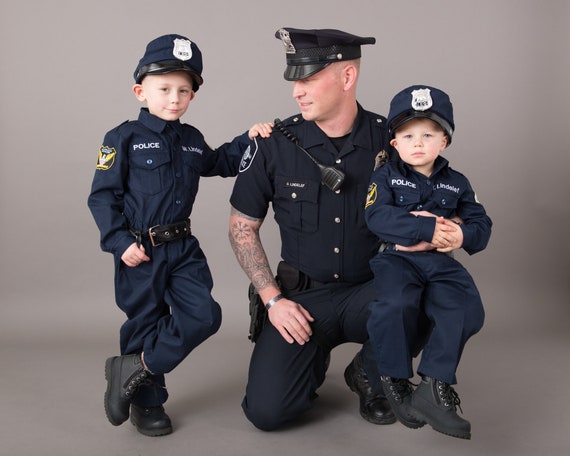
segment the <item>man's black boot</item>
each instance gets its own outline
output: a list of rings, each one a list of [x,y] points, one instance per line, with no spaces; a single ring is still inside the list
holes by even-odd
[[[435,430],[444,434],[459,438],[470,439],[471,435],[471,425],[468,421],[458,416],[456,411],[460,403],[459,397],[454,389],[447,383],[428,377],[424,377],[412,396],[412,412],[416,418],[423,420],[427,423]]]
[[[415,418],[411,413],[411,401],[414,390],[411,383],[406,379],[393,378],[388,376],[381,376],[381,381],[383,389],[395,415],[400,422],[409,428],[416,429],[421,427],[426,423],[423,420]]]
[[[132,398],[141,383],[146,380],[150,373],[143,367],[140,354],[133,354],[129,355],[111,357],[106,360],[105,367],[105,377],[107,381],[107,387],[104,400],[105,410],[108,419],[113,425],[117,426],[126,421],[129,416],[129,409]]]
[[[360,402],[360,413],[363,418],[369,422],[375,424],[391,424],[395,422],[396,418],[385,396],[381,393],[374,393],[363,366],[361,353],[359,352],[345,370],[344,375],[346,383],[352,391],[358,394]]]
[[[169,417],[165,412],[163,406],[145,407],[137,406],[133,404],[131,407],[131,412],[130,419],[132,423],[140,433],[149,436],[162,436],[172,433],[173,428]]]

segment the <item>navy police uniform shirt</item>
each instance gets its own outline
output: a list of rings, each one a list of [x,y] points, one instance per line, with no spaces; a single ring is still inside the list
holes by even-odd
[[[125,122],[106,134],[100,152],[88,204],[101,232],[101,248],[105,251],[122,254],[134,241],[130,228],[146,232],[151,226],[184,221],[190,216],[198,188],[200,176],[236,176],[243,153],[250,144],[247,132],[214,151],[208,146],[199,130],[179,121],[165,121],[149,113],[147,108],[142,108],[138,120]]]
[[[421,241],[431,242],[435,227],[435,219],[431,217],[416,217],[408,212],[413,211],[427,211],[446,218],[459,217],[465,222],[461,225],[464,237],[463,249],[471,254],[481,251],[487,246],[491,233],[492,222],[479,202],[467,178],[462,174],[450,168],[447,160],[441,156],[436,158],[434,171],[429,178],[415,171],[403,161],[387,163],[373,172],[366,204],[365,216],[369,227],[383,240],[406,246],[413,245]]]
[[[350,135],[339,153],[330,140],[314,122],[305,121],[300,115],[289,118],[283,122],[284,126],[299,139],[299,144],[322,164],[333,165],[345,173],[346,177],[340,189],[334,192],[322,184],[319,170],[309,157],[275,128],[270,138],[257,141],[258,148],[251,153],[244,156],[230,201],[233,207],[248,216],[263,219],[272,205],[275,219],[279,226],[282,244],[281,258],[316,281],[326,282],[363,282],[372,278],[368,262],[376,253],[378,246],[377,238],[366,227],[363,208],[370,176],[374,167],[375,157],[387,147],[385,118],[364,110],[359,106],[356,122]]]

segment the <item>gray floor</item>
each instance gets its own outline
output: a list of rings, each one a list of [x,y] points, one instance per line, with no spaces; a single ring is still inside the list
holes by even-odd
[[[251,346],[244,333],[224,329],[196,350],[181,366],[168,376],[170,399],[166,407],[175,425],[175,433],[156,439],[139,435],[129,422],[115,428],[107,422],[103,409],[103,394],[105,387],[103,368],[104,359],[115,352],[114,326],[110,324],[96,339],[86,327],[84,336],[69,331],[58,334],[2,337],[0,382],[0,454],[14,456],[43,455],[241,455],[248,456],[282,454],[339,455],[494,455],[567,455],[570,449],[570,410],[567,385],[569,336],[558,334],[533,334],[527,331],[524,337],[485,330],[473,339],[465,353],[459,373],[460,383],[457,387],[465,415],[472,423],[473,434],[471,442],[443,436],[428,428],[410,430],[398,423],[390,426],[374,426],[360,419],[357,408],[357,397],[344,385],[342,372],[358,347],[350,343],[333,351],[331,367],[315,408],[299,426],[272,433],[257,431],[242,415],[240,405]]]

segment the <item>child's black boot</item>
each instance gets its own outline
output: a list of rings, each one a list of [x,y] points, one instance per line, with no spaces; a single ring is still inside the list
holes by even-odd
[[[128,419],[130,403],[140,384],[144,382],[150,374],[143,366],[140,353],[128,355],[111,357],[106,360],[105,367],[105,377],[107,381],[107,388],[104,401],[106,416],[113,425],[118,426]]]
[[[411,383],[406,379],[400,379],[382,375],[380,378],[383,390],[397,419],[408,428],[416,429],[421,427],[426,423],[422,420],[417,418],[411,414],[411,400],[413,392],[414,391]]]
[[[411,402],[413,415],[418,419],[424,421],[437,431],[450,436],[466,439],[470,439],[471,435],[471,427],[470,422],[458,416],[456,409],[461,404],[458,395],[452,386],[439,380],[428,377],[423,377],[421,382],[414,392]]]

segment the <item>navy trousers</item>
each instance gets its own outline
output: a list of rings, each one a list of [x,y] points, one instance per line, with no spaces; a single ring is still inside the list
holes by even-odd
[[[364,344],[362,351],[363,359],[368,376],[377,391],[381,391],[372,351],[366,342],[368,338],[366,327],[369,312],[368,307],[374,295],[372,281],[360,285],[344,284],[329,284],[316,288],[291,294],[288,298],[298,303],[308,310],[315,319],[313,333],[319,332],[319,338],[314,337],[310,342],[303,345],[287,343],[271,323],[266,324],[254,347],[250,363],[248,381],[242,407],[248,419],[259,429],[269,431],[295,419],[311,408],[318,388],[324,382],[326,371],[326,359],[331,349],[343,343],[350,342]],[[327,340],[324,344],[320,340]]]
[[[456,384],[456,372],[466,341],[482,328],[484,320],[484,311],[480,296],[472,277],[459,262],[446,254],[435,252],[408,253],[395,251],[386,251],[375,256],[370,262],[374,277],[375,300],[371,303],[368,325],[370,340],[377,357],[377,368],[381,374],[397,378],[409,378],[413,376],[412,358],[417,337],[422,328],[417,327],[424,313],[432,323],[432,331],[424,347],[418,373],[452,384]]]
[[[153,248],[148,241],[144,243],[145,250],[151,261],[143,263],[134,268],[127,267],[116,254],[115,261],[116,268],[115,279],[116,303],[128,318],[120,329],[120,346],[122,354],[127,354],[144,352],[144,362],[154,375],[154,385],[143,385],[132,400],[134,404],[142,406],[153,406],[163,404],[167,398],[164,379],[164,375],[176,367],[191,351],[219,329],[221,322],[221,308],[211,295],[213,280],[205,257],[196,238],[192,236],[186,239],[164,244]]]

